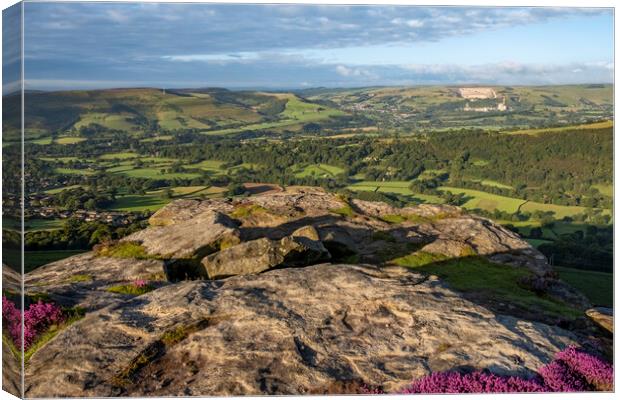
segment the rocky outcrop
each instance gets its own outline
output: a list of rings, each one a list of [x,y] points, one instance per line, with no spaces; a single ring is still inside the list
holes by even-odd
[[[305,266],[312,265],[330,258],[330,254],[320,241],[318,234],[314,228],[310,226],[297,230],[290,236],[285,237],[280,240],[272,240],[264,238],[248,241],[207,256],[201,261],[206,271],[205,277],[212,279],[221,279],[229,276],[253,274],[276,268]]]
[[[557,313],[590,306],[582,295],[559,280],[542,255],[515,234],[488,220],[467,214],[455,206],[423,205],[399,209],[383,203],[350,200],[313,188],[296,187],[248,198],[175,201],[154,214],[149,228],[133,234],[103,251],[79,255],[36,269],[25,276],[26,295],[43,296],[66,307],[78,306],[86,310],[85,317],[59,333],[32,356],[26,369],[27,397],[130,395],[134,396],[288,394],[323,393],[329,387],[349,388],[347,382],[365,382],[392,391],[431,371],[482,368],[503,374],[527,375],[549,360],[556,351],[579,340],[582,333]],[[532,296],[528,313],[510,304],[514,297],[497,298],[493,287],[474,293],[459,292],[447,282],[439,279],[446,260],[471,258],[485,265],[519,271],[518,292]],[[137,296],[109,290],[112,286],[125,285],[136,280],[148,280],[154,291]],[[421,273],[395,266],[406,257],[432,264],[438,269]],[[599,330],[590,323],[587,334]]]
[[[574,342],[574,336],[562,329],[495,314],[466,300],[433,277],[425,277],[402,268],[323,264],[300,269],[279,269],[256,275],[234,277],[220,281],[196,281],[177,283],[90,314],[63,332],[31,358],[27,369],[28,397],[129,395],[134,396],[299,394],[308,393],[337,381],[356,379],[382,386],[389,391],[400,389],[412,379],[436,370],[463,368],[487,368],[493,372],[528,375],[550,360],[554,352]]]

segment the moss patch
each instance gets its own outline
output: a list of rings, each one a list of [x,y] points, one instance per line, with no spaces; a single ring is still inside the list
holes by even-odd
[[[106,291],[114,293],[132,295],[138,296],[149,292],[155,289],[152,285],[137,286],[134,284],[126,284],[124,285],[118,285],[106,288]]]
[[[263,207],[259,205],[253,204],[246,205],[242,205],[238,206],[232,211],[230,215],[232,218],[239,219],[247,218],[251,216],[268,212],[268,210]]]
[[[396,224],[401,223],[407,220],[407,218],[403,216],[396,214],[392,214],[388,215],[380,216],[379,219],[385,222]]]
[[[92,276],[85,274],[75,274],[69,278],[69,282],[74,283],[85,282],[89,282],[93,280]]]
[[[120,242],[110,245],[104,245],[97,249],[96,252],[97,256],[107,257],[122,258],[149,259],[156,259],[156,257],[147,253],[146,249],[140,244],[133,242]]]
[[[448,257],[444,255],[422,251],[419,251],[393,260],[394,263],[401,266],[410,267],[414,268],[437,262],[446,260]]]

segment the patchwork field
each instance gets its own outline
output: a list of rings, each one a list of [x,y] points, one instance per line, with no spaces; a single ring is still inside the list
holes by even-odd
[[[110,210],[127,211],[131,212],[138,211],[144,211],[148,210],[153,212],[161,208],[170,202],[182,198],[194,198],[203,196],[208,198],[215,197],[221,197],[227,190],[226,188],[211,186],[212,187],[202,186],[184,186],[172,188],[172,197],[167,197],[165,192],[166,188],[148,192],[144,195],[126,195],[118,196],[113,205],[109,207]]]

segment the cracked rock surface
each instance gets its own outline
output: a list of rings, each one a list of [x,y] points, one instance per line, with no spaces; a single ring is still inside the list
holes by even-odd
[[[131,300],[91,313],[59,335],[31,359],[27,371],[27,397],[101,396],[301,394],[338,380],[359,378],[395,390],[407,384],[412,377],[447,368],[487,368],[493,372],[527,375],[549,360],[555,352],[574,341],[573,335],[559,328],[495,314],[464,299],[437,280],[396,267],[381,269],[372,266],[320,264],[300,269],[279,269],[256,275],[240,276],[218,281],[190,281],[167,286]],[[149,353],[166,332],[200,325],[173,346],[158,348],[158,358],[121,381],[117,377],[142,355]]]

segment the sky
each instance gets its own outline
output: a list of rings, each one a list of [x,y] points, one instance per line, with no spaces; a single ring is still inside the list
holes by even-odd
[[[505,8],[377,6],[245,5],[134,3],[26,3],[24,10],[24,56],[26,89],[52,90],[147,86],[175,88],[206,87],[285,89],[316,87],[347,87],[389,85],[461,84],[466,83],[520,85],[585,83],[608,83],[613,81],[613,10],[576,8]],[[4,93],[16,83],[6,79],[3,85]]]

